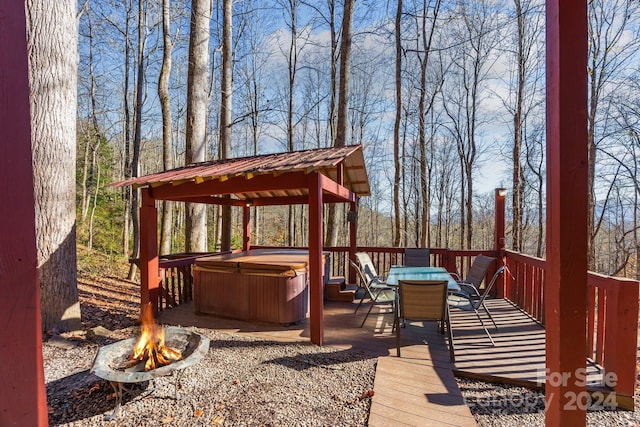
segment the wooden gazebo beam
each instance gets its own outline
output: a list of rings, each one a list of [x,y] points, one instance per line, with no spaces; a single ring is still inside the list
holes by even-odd
[[[323,184],[322,175],[315,173],[310,175],[308,180],[309,190],[308,198],[309,202],[308,208],[309,210],[308,238],[309,252],[309,265],[308,269],[309,279],[310,323],[310,338],[312,343],[318,345],[322,345],[324,337],[323,306],[324,292],[322,280],[323,224]]]
[[[159,266],[158,249],[157,209],[155,205],[155,199],[152,197],[150,189],[146,188],[141,190],[142,198],[142,203],[140,209],[140,260],[139,262],[141,286],[141,309],[150,302],[155,313],[156,315],[160,296],[160,290],[158,270]]]
[[[302,172],[291,172],[277,175],[275,174],[268,174],[255,176],[249,179],[242,176],[233,177],[225,180],[215,179],[205,181],[200,183],[192,182],[188,182],[178,185],[167,184],[153,188],[154,197],[158,199],[175,200],[179,201],[194,197],[207,197],[213,195],[220,195],[242,193],[251,193],[299,189],[300,188],[306,188],[306,184],[308,179],[308,175]]]

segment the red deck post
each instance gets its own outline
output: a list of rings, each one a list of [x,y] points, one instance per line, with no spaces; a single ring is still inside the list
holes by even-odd
[[[35,227],[35,209],[33,183],[26,32],[24,2],[0,2],[0,14],[3,18],[0,28],[0,90],[3,99],[0,103],[0,134],[4,137],[0,147],[0,198],[5,201],[0,220],[0,293],[0,362],[0,426],[48,426],[48,420],[43,366],[39,280],[38,276]]]
[[[250,204],[246,204],[248,205],[243,206],[243,251],[250,251],[251,241],[250,208]]]
[[[140,259],[141,297],[141,308],[150,302],[154,310],[154,314],[157,314],[160,302],[160,294],[158,270],[159,265],[158,254],[157,215],[157,210],[155,206],[155,200],[152,196],[150,187],[141,189],[142,197],[142,203],[140,209]]]
[[[617,403],[622,409],[634,411],[634,395],[637,378],[636,365],[637,350],[636,345],[637,341],[639,296],[638,282],[624,279],[617,279],[616,287],[607,292],[606,302],[607,306],[607,330],[611,331],[615,329],[615,333],[605,333],[604,375],[605,381],[605,386],[613,387],[616,394]]]
[[[349,222],[350,238],[350,243],[348,256],[350,261],[355,261],[355,255],[357,248],[357,239],[358,217],[358,205],[357,200],[354,202],[350,202],[350,218]],[[346,271],[348,271],[348,278],[347,283],[356,283],[356,273],[350,262],[346,267]]]
[[[587,129],[587,2],[583,0],[546,0],[547,111],[547,263],[545,296],[546,360],[547,373],[545,393],[547,426],[584,426],[586,422],[586,386],[580,374],[585,370],[587,282],[587,198],[588,194]]]
[[[500,256],[503,256],[503,252],[505,248],[505,196],[506,190],[502,188],[495,188],[495,213],[494,248],[496,252],[500,253]]]
[[[503,188],[495,188],[495,214],[494,237],[494,248],[496,252],[501,259],[501,263],[505,256],[505,198],[506,190]],[[506,273],[496,286],[497,298],[504,298],[505,292],[505,287]]]
[[[323,345],[323,305],[324,301],[322,276],[323,272],[322,264],[323,242],[323,206],[322,183],[320,174],[317,172],[309,175],[309,259],[310,315],[310,336],[312,344]]]

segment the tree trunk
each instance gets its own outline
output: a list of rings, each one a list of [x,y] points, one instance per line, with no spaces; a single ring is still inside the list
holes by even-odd
[[[211,11],[210,7],[211,3],[207,0],[192,0],[191,14],[187,92],[186,145],[185,164],[206,161],[206,136],[208,101],[209,73],[208,61],[209,53],[209,27]],[[185,244],[187,252],[205,252],[207,248],[207,222],[205,205],[188,203],[186,207],[186,235]]]
[[[289,46],[288,61],[288,94],[287,117],[287,148],[289,152],[294,151],[294,120],[295,96],[294,92],[295,88],[297,69],[297,18],[298,0],[289,0],[290,11],[290,27],[291,41]],[[287,208],[286,244],[292,247],[295,240],[295,211],[293,206],[289,205]]]
[[[138,0],[138,29],[137,62],[136,93],[134,109],[135,113],[135,121],[133,147],[131,166],[132,177],[138,177],[140,174],[140,159],[142,139],[142,110],[144,102],[145,74],[145,66],[144,62],[145,58],[146,30],[146,13],[144,0]],[[140,224],[139,209],[140,189],[132,189],[131,208],[132,229],[134,241],[132,259],[138,259],[140,255]],[[137,269],[137,264],[131,262],[128,277],[129,280],[134,280]]]
[[[329,17],[330,15],[329,23],[331,39],[331,56],[330,60],[331,68],[330,98],[329,113],[330,146],[335,146],[336,132],[336,111],[337,89],[337,37],[335,25],[335,0],[330,0],[327,2],[330,10]]]
[[[233,89],[232,85],[233,59],[232,30],[233,26],[232,17],[233,0],[223,0],[223,26],[222,59],[221,98],[220,121],[220,139],[219,143],[221,159],[226,159],[230,157],[231,151],[232,100],[232,93]],[[222,218],[221,251],[227,251],[231,249],[232,213],[231,206],[222,205]]]
[[[354,0],[345,0],[344,5],[342,27],[342,37],[340,51],[340,71],[339,92],[337,126],[335,144],[336,147],[343,147],[347,145],[347,134],[349,118],[348,116],[349,94],[350,71],[351,61],[351,23],[353,11]],[[328,208],[326,226],[326,246],[335,246],[337,238],[336,215],[336,209],[334,204],[329,204]]]
[[[512,223],[512,246],[514,251],[520,252],[522,248],[523,220],[523,201],[524,179],[520,157],[522,148],[523,124],[523,108],[525,77],[524,30],[525,23],[520,0],[514,0],[517,19],[517,64],[518,70],[517,79],[516,104],[513,117],[514,123],[514,142],[512,154],[513,166]]]
[[[396,110],[394,126],[394,144],[393,148],[394,160],[394,175],[393,198],[394,213],[393,246],[397,248],[400,244],[401,234],[401,230],[400,191],[400,180],[401,176],[400,153],[400,129],[402,118],[402,55],[401,32],[402,4],[402,0],[398,0],[395,19],[395,47],[396,51],[395,62],[395,78],[396,100]]]
[[[101,171],[99,162],[96,159],[96,155],[98,151],[96,146],[96,150],[94,152],[93,161],[95,165],[96,173],[97,176],[96,181],[96,190],[94,195],[91,209],[91,213],[89,217],[88,236],[88,245],[87,243],[88,250],[92,250],[93,236],[93,229],[95,213],[97,207],[98,191],[100,184]]]
[[[420,156],[420,189],[421,207],[420,236],[419,247],[427,247],[427,241],[430,217],[430,205],[429,188],[431,184],[428,178],[427,169],[427,147],[425,119],[431,110],[433,106],[436,90],[435,90],[427,103],[426,95],[427,73],[431,50],[431,46],[438,16],[440,4],[440,0],[436,0],[433,9],[433,21],[428,32],[426,27],[427,23],[427,3],[423,0],[423,6],[421,22],[421,34],[422,52],[418,55],[420,62],[420,84],[419,107],[419,134]]]
[[[163,49],[163,59],[159,77],[158,90],[162,113],[162,119],[163,141],[162,145],[163,153],[163,166],[164,170],[169,170],[173,168],[172,153],[172,125],[171,110],[168,86],[172,62],[172,47],[170,31],[170,0],[162,0],[162,7]],[[171,245],[173,214],[173,210],[171,202],[167,201],[162,201],[162,212],[160,238],[160,254],[169,254],[171,251]]]
[[[58,332],[81,328],[77,283],[76,248],[76,208],[75,204],[77,73],[78,34],[76,20],[76,2],[65,0],[54,2],[39,0],[26,0],[31,117],[34,175],[34,191],[36,207],[36,235],[41,292],[42,330]]]
[[[351,23],[353,11],[354,0],[345,0],[344,4],[342,28],[342,37],[340,51],[340,73],[339,90],[337,134],[335,144],[336,147],[343,147],[347,145],[347,133],[349,117],[348,117],[350,73],[351,59]]]
[[[123,97],[124,129],[124,160],[123,165],[124,169],[123,174],[125,178],[132,178],[131,155],[131,116],[129,98],[129,81],[130,59],[130,51],[129,46],[130,42],[129,27],[127,24],[124,31],[124,78],[122,91]],[[129,229],[131,220],[130,216],[132,196],[133,190],[131,186],[123,187],[124,212],[123,243],[123,256],[129,256],[129,250],[130,234]],[[132,14],[132,0],[128,0],[126,8],[126,23],[129,19]]]

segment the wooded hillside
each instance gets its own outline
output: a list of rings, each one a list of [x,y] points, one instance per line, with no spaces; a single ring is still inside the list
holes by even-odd
[[[202,12],[188,1],[111,0],[83,3],[79,23],[79,45],[77,177],[78,239],[86,247],[113,254],[132,255],[135,225],[135,194],[109,188],[108,183],[185,164],[188,158],[192,97],[204,97],[203,150],[205,160],[346,144],[363,144],[373,196],[361,200],[359,245],[418,246],[485,249],[493,242],[493,186],[507,188],[507,247],[544,258],[545,172],[544,2],[533,0],[355,2],[350,20],[345,19],[343,1],[314,2],[277,0],[232,2],[225,52],[223,24],[223,2],[215,1],[211,12]],[[590,234],[592,271],[638,277],[638,171],[640,143],[639,75],[640,7],[636,1],[589,1],[589,138],[592,194]],[[306,243],[306,206],[252,209],[254,244],[302,245]],[[185,251],[185,206],[165,203],[162,230],[163,252]],[[195,23],[203,15],[209,27],[207,59],[199,70],[206,82],[189,77]],[[217,207],[206,208],[206,248],[218,249],[223,241],[222,211]],[[338,205],[334,232],[326,238],[326,244],[346,245],[346,211]],[[348,82],[345,138],[339,136],[340,82]],[[239,246],[241,213],[232,211],[231,246]],[[231,104],[229,125],[220,127],[223,101]],[[230,98],[223,71],[226,51],[232,77]],[[342,43],[343,25],[350,24],[350,43]],[[350,61],[341,61],[345,46],[350,46]],[[198,95],[188,85],[198,81]]]

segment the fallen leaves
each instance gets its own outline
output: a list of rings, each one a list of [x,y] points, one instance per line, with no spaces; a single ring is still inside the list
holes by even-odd
[[[88,393],[89,396],[100,389],[100,385],[99,383],[95,383],[90,389]]]
[[[162,425],[172,423],[170,422],[174,421],[174,416],[168,415],[163,418],[161,422],[164,424]]]
[[[220,415],[216,415],[212,420],[211,424],[215,426],[222,426],[224,422],[224,417]]]
[[[360,395],[359,399],[362,400],[368,398],[370,398],[374,396],[374,391],[372,390],[368,390],[361,395]]]
[[[194,417],[201,417],[203,414],[203,410],[199,409],[194,412]]]

